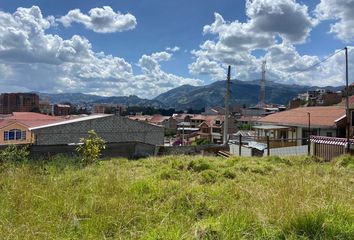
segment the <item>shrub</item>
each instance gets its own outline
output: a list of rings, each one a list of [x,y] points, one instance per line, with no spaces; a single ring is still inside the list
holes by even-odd
[[[105,149],[105,141],[97,135],[97,133],[93,130],[91,130],[87,133],[90,135],[86,138],[81,138],[80,141],[81,145],[79,145],[76,149],[76,151],[82,156],[81,161],[85,164],[89,164],[97,162],[98,158],[100,157],[101,153],[102,150]]]
[[[25,162],[28,160],[29,152],[27,146],[25,147],[19,147],[14,145],[10,145],[0,152],[0,162],[7,163],[21,162]]]

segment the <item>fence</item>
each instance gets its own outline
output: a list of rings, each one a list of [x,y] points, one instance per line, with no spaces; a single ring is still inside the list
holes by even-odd
[[[334,158],[346,153],[347,153],[347,145],[349,144],[350,153],[352,153],[352,147],[354,144],[354,139],[349,139],[349,143],[346,138],[323,137],[325,136],[311,136],[310,140],[313,146],[312,148],[313,150],[313,155],[314,155],[323,159],[326,161],[330,161]]]
[[[237,138],[230,140],[230,153],[234,155],[243,156],[271,156],[275,155],[279,156],[300,155],[305,155],[311,153],[311,147],[310,142],[308,138],[298,138],[286,139],[282,138],[278,139],[267,137],[261,138],[252,136],[242,137],[240,134]],[[301,144],[306,143],[305,146]]]
[[[272,156],[274,155],[281,156],[302,155],[311,154],[320,158],[326,161],[330,161],[334,158],[347,153],[347,144],[349,144],[350,153],[354,153],[354,139],[350,139],[348,143],[346,138],[340,138],[320,136],[311,136],[310,139],[306,138],[290,139],[291,140],[279,139],[271,139],[268,137],[264,139],[260,139],[255,137],[246,137],[238,136],[238,138],[231,140],[230,151],[231,154],[241,156]],[[308,144],[301,145],[306,142]],[[255,148],[259,151],[254,151]]]

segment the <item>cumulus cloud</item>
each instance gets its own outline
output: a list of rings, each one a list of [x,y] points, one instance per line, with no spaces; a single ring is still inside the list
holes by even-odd
[[[342,55],[329,59],[326,63],[322,64],[317,67],[302,73],[297,73],[322,60],[318,56],[304,55],[300,54],[296,49],[296,44],[302,44],[306,42],[311,30],[318,22],[309,15],[307,6],[292,0],[248,0],[246,3],[246,14],[248,18],[245,22],[234,21],[232,22],[225,20],[221,14],[215,13],[215,19],[213,23],[203,27],[203,35],[214,37],[200,44],[199,49],[191,51],[195,60],[189,65],[189,73],[196,75],[207,75],[216,80],[224,79],[227,65],[231,65],[235,66],[237,78],[243,80],[252,80],[261,78],[261,67],[263,59],[267,61],[267,79],[287,83],[292,83],[316,85],[338,85],[343,84],[344,71],[342,67],[344,59]],[[256,50],[262,50],[261,54],[255,54]],[[317,6],[317,12],[319,12],[319,6]],[[328,18],[324,14],[323,18]]]
[[[80,9],[75,9],[70,11],[64,16],[63,16],[56,20],[60,22],[66,27],[69,27],[74,22],[83,24],[85,27],[98,33],[106,33],[121,32],[127,30],[134,29],[137,24],[137,20],[133,15],[129,13],[125,14],[118,12],[114,12],[112,8],[108,6],[105,6],[101,8],[94,8],[90,10],[87,14],[82,13]]]
[[[134,74],[131,64],[121,58],[100,52],[94,52],[91,43],[84,37],[75,35],[69,39],[63,39],[61,36],[45,33],[52,25],[51,18],[44,18],[39,7],[34,6],[30,8],[19,8],[12,14],[0,11],[0,90],[5,91],[12,91],[16,89],[23,91],[66,92],[80,92],[104,95],[129,95],[133,94],[148,98],[153,97],[164,91],[182,84],[201,84],[199,80],[185,78],[164,72],[161,68],[160,62],[171,60],[172,53],[160,52],[142,56],[139,62],[143,74],[138,75]]]
[[[142,69],[143,74],[135,77],[142,82],[143,88],[149,89],[152,91],[156,91],[153,95],[158,93],[158,91],[166,91],[172,88],[182,85],[186,84],[195,85],[201,85],[203,81],[197,80],[199,79],[186,78],[174,75],[175,74],[170,74],[162,70],[160,63],[162,61],[166,61],[172,56],[168,53],[164,52],[157,52],[159,53],[154,53],[150,55],[144,55],[139,59],[138,66]],[[153,86],[156,84],[161,88],[159,89]]]
[[[330,31],[331,33],[335,34],[338,38],[347,42],[354,40],[354,27],[353,29],[354,23],[354,0],[322,0],[316,7],[315,12],[318,19],[322,21],[325,20],[333,20],[336,22],[333,24],[331,24]]]

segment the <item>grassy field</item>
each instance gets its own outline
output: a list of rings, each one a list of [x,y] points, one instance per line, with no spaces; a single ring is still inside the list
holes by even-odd
[[[84,167],[69,159],[59,157],[50,162],[7,164],[0,165],[0,239],[354,239],[354,158],[343,157],[332,163],[322,163],[308,157],[296,158],[242,158],[238,157],[227,159],[197,156],[167,156],[134,161],[123,159],[115,159]]]

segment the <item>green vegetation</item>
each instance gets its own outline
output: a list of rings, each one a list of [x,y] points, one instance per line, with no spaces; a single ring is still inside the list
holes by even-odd
[[[170,156],[133,161],[122,159],[114,159],[84,166],[80,163],[80,159],[72,159],[58,156],[50,161],[41,161],[13,162],[5,165],[0,163],[0,239],[354,239],[354,158],[345,155],[332,163],[323,163],[317,159],[308,157],[296,158],[242,158],[236,157],[227,159],[197,156]]]
[[[192,144],[195,145],[204,145],[211,144],[210,140],[206,139],[196,139],[194,143]]]
[[[89,132],[88,130],[88,137],[86,138],[81,138],[80,141],[82,144],[77,147],[76,150],[81,157],[82,157],[81,160],[83,164],[88,165],[86,164],[91,164],[97,162],[101,154],[101,150],[105,149],[105,141],[97,135],[97,134],[94,130],[90,130]]]

